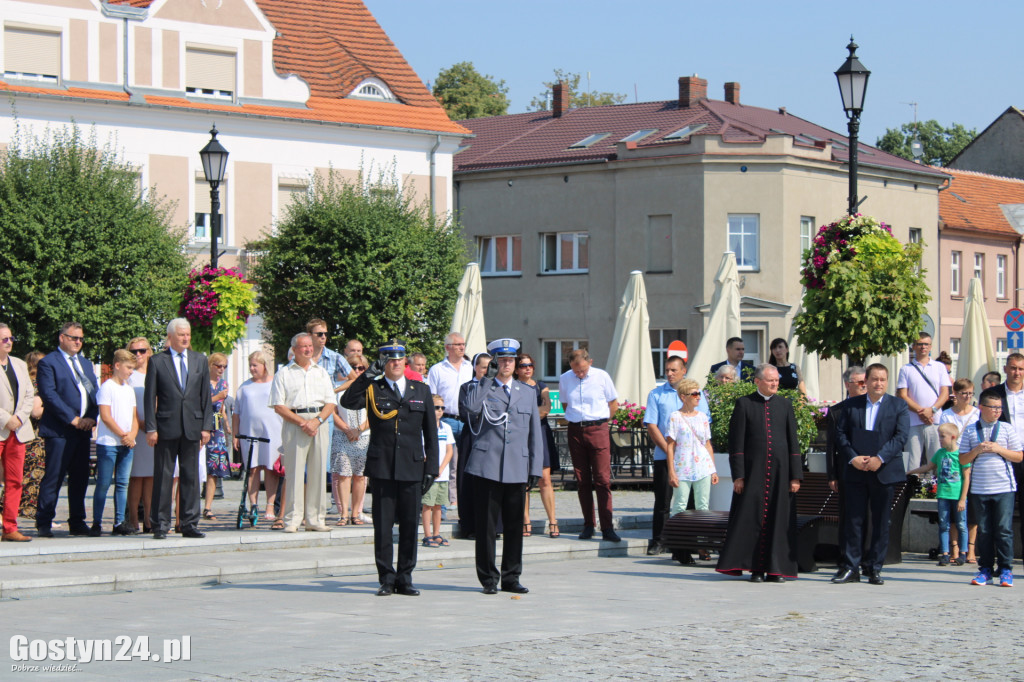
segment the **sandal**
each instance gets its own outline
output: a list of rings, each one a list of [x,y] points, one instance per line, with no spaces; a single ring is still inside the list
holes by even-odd
[[[439,535],[432,538],[438,546],[449,546],[450,544],[448,540]]]
[[[523,523],[523,537],[530,537],[532,533],[532,523]]]
[[[344,526],[348,525],[348,521],[347,517],[343,516],[341,516],[335,525],[340,526]]]
[[[698,552],[698,558],[703,561],[707,561],[710,560],[711,556],[709,551],[705,549],[699,549]]]
[[[216,521],[217,517],[213,515],[211,509],[204,509],[203,514],[203,519],[209,521]]]
[[[270,530],[284,530],[285,526],[284,520],[278,517],[273,523]]]
[[[973,549],[976,543],[968,543],[968,549],[966,561],[967,564],[976,564],[976,556],[973,555]]]
[[[366,525],[366,522],[359,516],[353,516],[350,520],[352,525]]]
[[[550,538],[557,538],[560,536],[560,532],[558,523],[557,521],[549,523],[549,531],[548,533]]]
[[[422,547],[431,547],[435,548],[439,546],[439,542],[438,544],[433,537],[424,537],[422,541]]]

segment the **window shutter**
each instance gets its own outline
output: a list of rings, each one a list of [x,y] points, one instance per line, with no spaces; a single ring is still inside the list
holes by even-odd
[[[35,74],[57,77],[61,76],[61,34],[8,27],[4,31],[5,48],[4,61],[4,71],[9,72]]]
[[[236,56],[232,54],[191,48],[186,50],[186,87],[201,90],[205,89],[235,92],[235,68]]]

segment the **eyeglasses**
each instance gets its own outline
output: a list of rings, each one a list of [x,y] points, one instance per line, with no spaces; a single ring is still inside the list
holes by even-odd
[[[358,371],[364,371],[368,368],[367,367],[362,365],[359,365],[352,368],[355,370]]]
[[[435,406],[434,409],[436,411],[443,412],[444,410],[444,406]]]
[[[131,349],[128,351],[136,355],[143,355],[150,351],[149,350],[148,348],[138,348],[134,349]]]
[[[313,337],[314,336],[321,337],[325,337],[327,336],[327,332],[323,331],[324,332],[312,332]]]
[[[517,368],[532,368],[535,366],[531,363],[520,363]]]
[[[995,410],[1001,411],[1002,409],[1002,405],[984,405],[984,404],[979,407]]]
[[[74,342],[78,342],[79,343],[83,342],[84,338],[84,336],[76,336],[68,334],[64,334],[62,335]]]
[[[1,339],[0,338],[0,343],[12,343],[16,342],[16,338],[12,336],[11,336]]]
[[[863,381],[851,381],[847,382],[848,384],[857,386],[862,387],[866,386],[866,381],[861,380]]]
[[[700,391],[696,391],[698,392],[694,392],[686,394],[687,395],[691,397],[698,397],[701,395]]]
[[[225,364],[215,364],[214,367],[218,369],[224,369],[228,366]]]

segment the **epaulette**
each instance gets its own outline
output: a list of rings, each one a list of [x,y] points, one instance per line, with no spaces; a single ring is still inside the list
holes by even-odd
[[[385,374],[379,374],[372,379],[372,381],[381,381],[385,378]]]

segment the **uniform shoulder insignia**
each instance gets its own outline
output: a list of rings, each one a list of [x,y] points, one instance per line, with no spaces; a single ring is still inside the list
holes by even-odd
[[[381,374],[376,376],[371,380],[374,381],[382,381],[384,378],[384,376],[385,375]]]

